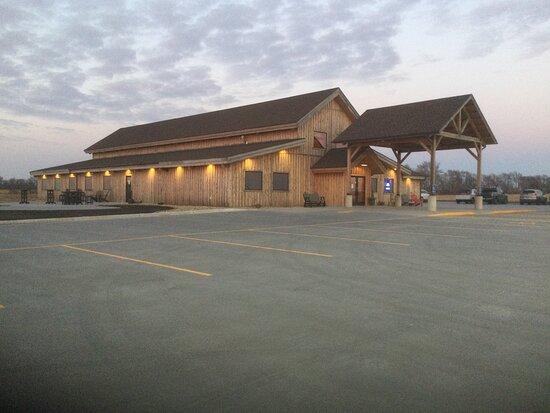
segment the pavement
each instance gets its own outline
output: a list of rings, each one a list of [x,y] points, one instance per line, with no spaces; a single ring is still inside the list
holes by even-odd
[[[4,224],[0,228],[0,389],[3,405],[12,410],[99,411],[217,410],[314,411],[548,411],[550,407],[550,291],[550,207],[493,206],[471,216],[471,207],[441,206],[438,214],[428,214],[424,208],[308,208],[266,209],[200,214],[165,214],[129,219],[52,221]]]

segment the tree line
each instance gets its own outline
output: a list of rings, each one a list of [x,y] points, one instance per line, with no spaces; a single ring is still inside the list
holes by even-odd
[[[527,176],[517,172],[508,172],[497,174],[484,174],[482,180],[482,187],[500,187],[505,193],[512,194],[520,193],[524,189],[539,189],[545,193],[550,193],[550,176],[546,175],[535,175]],[[439,164],[436,164],[436,185],[437,193],[442,194],[457,194],[468,191],[476,187],[476,174],[462,170],[455,170],[451,169],[446,171],[441,170]],[[415,168],[411,168],[415,173],[426,177],[422,185],[423,189],[429,190],[430,162],[424,161]]]
[[[15,178],[4,179],[4,178],[0,176],[0,189],[6,189],[12,191],[23,189],[34,190],[37,188],[37,182],[35,178],[31,177],[27,179]]]

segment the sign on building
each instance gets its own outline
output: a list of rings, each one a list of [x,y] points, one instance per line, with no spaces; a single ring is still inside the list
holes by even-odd
[[[384,193],[393,193],[394,183],[394,179],[388,178],[384,178]]]

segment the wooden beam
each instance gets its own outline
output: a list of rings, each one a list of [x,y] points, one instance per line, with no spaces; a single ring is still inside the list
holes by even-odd
[[[400,195],[402,175],[402,155],[400,151],[396,151],[397,164],[396,177],[397,182],[396,183],[396,195]]]
[[[482,153],[483,147],[480,143],[480,145],[476,145],[477,159],[476,157],[477,163],[477,174],[476,178],[477,196],[481,195],[482,175]]]
[[[469,136],[465,135],[457,134],[449,132],[441,132],[438,134],[442,137],[443,137],[460,140],[464,141],[480,143],[481,142],[479,138]]]
[[[355,167],[360,164],[367,154],[367,150],[364,148],[362,148],[362,151],[353,159],[352,157],[352,168]]]
[[[438,142],[436,137],[433,138],[432,146],[430,150],[430,193],[431,195],[435,195],[436,175],[436,151]]]
[[[465,148],[472,156],[473,157],[477,160],[478,159],[476,154],[469,148]]]
[[[351,164],[352,160],[352,151],[351,147],[347,147],[347,175],[346,192],[346,196],[351,190],[351,176],[352,168]]]
[[[372,174],[385,174],[387,170],[386,166],[382,162],[374,150],[369,146],[365,146],[365,155],[367,159],[367,163]]]
[[[419,141],[419,144],[429,153],[431,153],[431,149],[424,143],[425,142]]]
[[[407,152],[405,156],[403,157],[401,161],[404,162],[409,156],[412,152]]]
[[[462,135],[468,125],[468,124],[470,120],[469,116],[468,119],[467,117],[464,123],[463,121],[463,123],[459,132],[460,132],[461,136]]]
[[[360,145],[356,147],[353,151],[351,156],[352,160],[357,154],[363,147],[364,146]]]

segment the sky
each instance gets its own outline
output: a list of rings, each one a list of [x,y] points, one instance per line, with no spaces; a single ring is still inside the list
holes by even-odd
[[[90,158],[82,150],[120,127],[183,116],[339,86],[360,113],[371,108],[470,93],[474,95],[499,143],[485,150],[484,173],[516,171],[526,174],[550,174],[550,0],[478,0],[274,1],[187,1],[165,0],[139,1],[85,0],[63,1],[48,0],[0,1],[0,177],[28,177],[31,170]],[[466,151],[446,151],[437,154],[442,169],[475,169],[475,161]],[[413,154],[407,161],[412,165],[429,158],[427,154]]]

